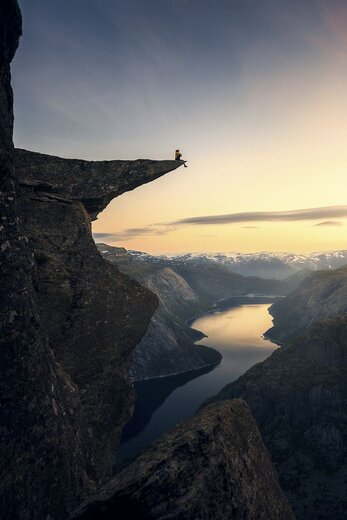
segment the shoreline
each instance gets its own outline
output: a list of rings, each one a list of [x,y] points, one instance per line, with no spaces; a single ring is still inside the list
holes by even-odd
[[[141,379],[132,380],[133,385],[134,384],[144,382],[156,381],[157,380],[166,378],[175,377],[179,375],[188,374],[196,372],[198,372],[207,368],[211,368],[212,369],[220,364],[222,360],[222,355],[215,349],[213,349],[221,355],[221,359],[219,361],[212,364],[206,364],[194,369],[180,371],[166,375],[164,375],[153,377]],[[207,347],[210,348],[214,348],[212,347]]]

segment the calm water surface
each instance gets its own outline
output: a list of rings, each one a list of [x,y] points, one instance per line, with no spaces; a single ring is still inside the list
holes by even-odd
[[[200,344],[211,346],[220,352],[223,358],[220,364],[214,368],[181,375],[155,379],[138,383],[136,389],[139,396],[133,417],[124,430],[123,437],[117,456],[117,465],[139,453],[145,447],[162,434],[172,428],[177,423],[192,416],[196,410],[205,400],[218,392],[227,384],[235,380],[254,364],[267,358],[278,346],[262,337],[263,333],[272,326],[272,322],[268,310],[270,303],[265,304],[246,304],[226,310],[208,314],[195,320],[192,327],[205,333],[208,337],[196,343],[198,349]]]

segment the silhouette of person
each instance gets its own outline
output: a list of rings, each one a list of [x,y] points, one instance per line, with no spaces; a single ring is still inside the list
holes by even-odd
[[[181,154],[179,149],[178,148],[175,152],[175,160],[180,161],[182,160],[182,154]],[[187,167],[185,163],[184,162],[184,167]]]

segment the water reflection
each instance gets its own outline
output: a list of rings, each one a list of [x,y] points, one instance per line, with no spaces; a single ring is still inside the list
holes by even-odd
[[[273,342],[263,339],[262,335],[271,325],[271,318],[268,312],[269,303],[264,304],[248,304],[222,311],[218,311],[199,318],[194,321],[192,327],[205,333],[207,337],[197,343],[197,348],[201,345],[212,346],[222,354],[223,358],[221,363],[212,370],[142,382],[137,385],[137,389],[140,396],[134,415],[124,431],[122,442],[117,455],[117,464],[121,464],[125,460],[132,457],[177,423],[192,416],[196,410],[205,400],[218,392],[227,384],[236,379],[252,366],[268,357],[277,347]]]
[[[135,383],[135,387],[137,398],[132,419],[128,422],[123,431],[122,440],[128,440],[139,435],[145,428],[154,413],[165,401],[170,394],[178,388],[185,385],[190,381],[199,377],[213,370],[215,367],[208,367],[197,370],[187,372],[182,374],[149,380],[141,381]]]

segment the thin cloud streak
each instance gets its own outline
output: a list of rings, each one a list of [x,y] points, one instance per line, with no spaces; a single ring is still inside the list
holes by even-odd
[[[328,227],[333,226],[331,227],[338,226],[342,226],[343,224],[342,222],[336,221],[325,221],[318,223],[313,226],[316,227]]]
[[[344,205],[340,206],[334,206],[284,211],[262,212],[250,212],[236,213],[224,215],[214,215],[198,217],[191,217],[172,222],[164,223],[158,223],[143,227],[128,228],[118,232],[110,233],[94,233],[94,239],[100,239],[107,237],[116,240],[129,240],[140,237],[153,236],[162,236],[183,226],[198,225],[210,225],[233,224],[243,222],[294,222],[312,220],[317,220],[336,217],[342,218],[347,217],[347,206]],[[313,225],[316,226],[336,226],[343,225],[339,221],[327,220]],[[242,226],[246,229],[256,229],[260,227],[259,226]]]
[[[325,218],[340,217],[347,217],[347,205],[342,205],[340,206],[334,206],[285,211],[259,212],[245,212],[222,215],[212,215],[206,216],[185,218],[171,223],[171,224],[180,226],[183,225],[206,225],[227,224],[245,222],[264,222],[268,221],[273,222],[280,222],[312,220],[320,220]]]
[[[167,224],[162,225],[152,225],[145,227],[140,227],[128,228],[118,232],[102,233],[92,233],[95,240],[106,238],[117,240],[130,240],[138,237],[155,236],[165,235],[169,232],[174,230],[174,226]]]
[[[98,239],[109,237],[115,236],[114,235],[114,233],[110,233],[104,232],[106,233],[100,232],[101,233],[96,232],[98,233],[93,233],[93,236]]]

